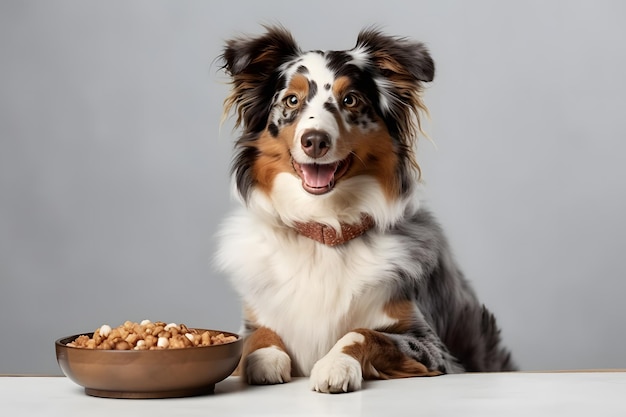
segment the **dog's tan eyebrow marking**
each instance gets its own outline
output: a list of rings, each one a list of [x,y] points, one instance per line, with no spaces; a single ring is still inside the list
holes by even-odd
[[[296,74],[291,80],[288,86],[285,96],[292,94],[296,94],[301,99],[307,96],[309,88],[309,80],[305,76],[300,74]]]
[[[347,90],[349,90],[351,86],[351,82],[349,78],[350,77],[342,76],[335,81],[333,86],[332,86],[334,97],[339,97],[344,94]]]
[[[310,72],[308,68],[304,65],[300,65],[297,69],[295,74],[290,85],[290,89],[293,88],[304,91],[304,85],[300,85],[302,82],[303,76],[307,83],[306,94],[304,92],[301,97],[305,97],[310,101],[316,94],[318,90],[318,86],[316,81],[306,77]]]

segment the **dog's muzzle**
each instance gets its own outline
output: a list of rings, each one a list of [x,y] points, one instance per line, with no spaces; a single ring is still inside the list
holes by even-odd
[[[347,171],[352,161],[352,156],[346,158],[335,162],[322,164],[314,163],[299,163],[292,159],[292,164],[295,171],[302,181],[302,186],[305,191],[315,195],[319,195],[327,193],[333,189],[338,179],[342,177]],[[304,153],[311,158],[316,159],[321,158],[327,154],[331,148],[331,140],[329,134],[321,130],[308,130],[303,133],[300,140],[301,147]]]

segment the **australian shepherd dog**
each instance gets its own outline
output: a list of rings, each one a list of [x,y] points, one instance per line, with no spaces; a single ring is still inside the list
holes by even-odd
[[[312,390],[323,392],[346,392],[360,389],[363,380],[436,375],[468,371],[505,371],[515,369],[509,352],[500,343],[500,333],[493,315],[481,304],[456,263],[445,236],[431,213],[420,205],[416,197],[421,173],[413,149],[420,130],[420,115],[427,110],[421,98],[424,84],[434,79],[434,63],[425,45],[408,39],[389,36],[370,28],[359,33],[354,49],[342,51],[302,51],[288,31],[281,27],[268,27],[263,35],[229,39],[220,58],[233,87],[225,102],[225,115],[233,111],[242,133],[236,144],[232,168],[233,182],[243,207],[227,219],[220,230],[217,264],[229,277],[242,299],[244,351],[238,372],[251,384],[282,384],[297,376],[308,376]]]

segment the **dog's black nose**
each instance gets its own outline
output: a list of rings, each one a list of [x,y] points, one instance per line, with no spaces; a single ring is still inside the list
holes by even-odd
[[[330,147],[330,136],[326,132],[319,130],[309,130],[304,133],[301,138],[301,145],[304,152],[310,157],[315,158],[319,158],[325,155],[328,151]]]

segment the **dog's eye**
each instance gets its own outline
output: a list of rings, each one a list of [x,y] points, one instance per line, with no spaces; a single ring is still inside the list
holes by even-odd
[[[354,93],[349,93],[344,96],[344,97],[342,101],[343,105],[347,108],[353,108],[359,105],[359,97]]]
[[[297,96],[295,95],[288,95],[284,100],[286,107],[291,108],[295,108],[298,106],[299,102],[299,100]]]

